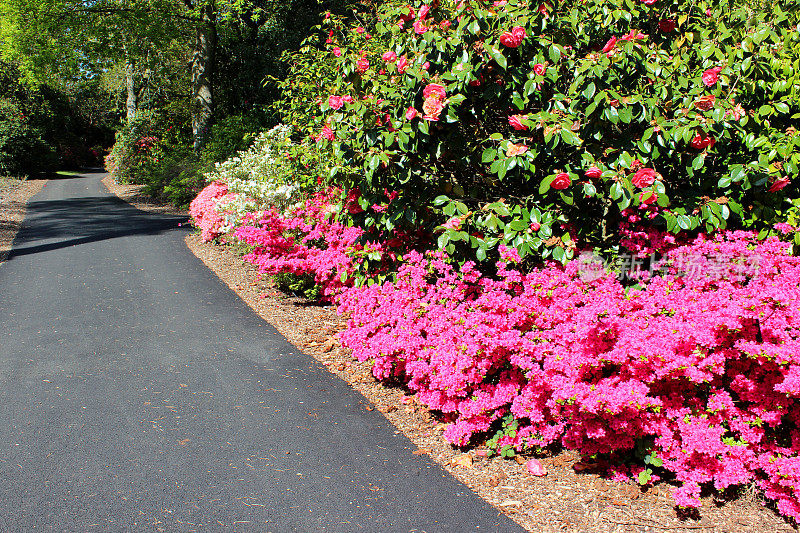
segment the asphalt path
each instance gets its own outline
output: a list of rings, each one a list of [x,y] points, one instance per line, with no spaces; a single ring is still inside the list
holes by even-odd
[[[374,531],[520,531],[518,527],[427,458],[411,454],[417,448],[376,411],[366,411],[363,398],[310,357],[303,354],[255,314],[189,252],[183,241],[187,230],[181,218],[138,211],[108,193],[96,173],[51,181],[28,205],[27,215],[7,262],[0,266],[0,531]]]

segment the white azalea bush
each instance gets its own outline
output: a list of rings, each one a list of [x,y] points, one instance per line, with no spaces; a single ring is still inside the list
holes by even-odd
[[[215,169],[205,175],[206,181],[211,184],[191,204],[190,211],[195,223],[203,231],[203,239],[207,241],[229,233],[243,222],[252,218],[255,213],[269,209],[286,212],[296,206],[300,200],[301,187],[294,177],[294,167],[291,163],[291,127],[281,124],[258,135],[252,146],[221,163],[217,163]]]

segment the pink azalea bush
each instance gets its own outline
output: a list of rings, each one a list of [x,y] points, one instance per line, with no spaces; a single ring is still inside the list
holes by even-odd
[[[201,230],[201,237],[204,242],[210,241],[216,238],[222,233],[221,229],[224,223],[224,219],[220,212],[216,209],[219,201],[228,194],[228,189],[227,184],[221,181],[214,181],[210,185],[206,186],[190,204],[189,212],[195,226]]]
[[[267,274],[289,273],[299,276],[310,275],[322,290],[322,297],[329,299],[351,284],[357,256],[366,253],[383,256],[384,245],[368,242],[362,245],[357,242],[364,233],[360,228],[344,225],[335,220],[336,206],[334,200],[339,191],[331,190],[315,194],[305,202],[303,206],[285,214],[269,209],[263,212],[254,224],[245,224],[235,230],[235,237],[254,248],[252,252],[244,256],[244,260],[258,267],[261,272]]]
[[[674,494],[678,506],[698,507],[700,486],[708,483],[718,489],[756,481],[784,515],[800,517],[800,507],[794,494],[800,486],[800,413],[797,403],[800,387],[800,259],[790,255],[788,246],[774,237],[760,243],[751,232],[732,232],[673,248],[660,264],[661,272],[644,281],[641,289],[626,289],[611,272],[576,261],[523,273],[500,261],[496,278],[483,275],[469,262],[458,271],[440,254],[412,254],[393,283],[346,290],[339,299],[340,312],[350,314],[349,326],[340,338],[359,360],[372,362],[375,377],[405,381],[421,402],[453,419],[444,435],[455,444],[464,446],[509,413],[520,423],[513,442],[518,449],[558,443],[586,454],[619,452],[645,443],[666,471],[673,473],[679,485]]]

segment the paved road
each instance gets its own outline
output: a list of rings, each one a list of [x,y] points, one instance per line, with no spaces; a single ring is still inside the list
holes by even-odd
[[[415,447],[376,412],[367,412],[359,403],[361,397],[265,324],[187,250],[178,218],[139,212],[105,192],[98,173],[51,181],[29,204],[28,215],[7,262],[0,266],[0,531],[56,530],[61,531],[220,531],[517,531],[516,526],[429,460],[412,454]]]

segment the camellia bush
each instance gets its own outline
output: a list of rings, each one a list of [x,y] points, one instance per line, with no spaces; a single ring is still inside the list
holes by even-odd
[[[766,232],[795,208],[784,201],[796,195],[800,137],[793,125],[800,111],[800,75],[797,15],[785,1],[767,4],[606,0],[539,4],[502,0],[491,3],[472,1],[387,6],[374,27],[350,26],[331,16],[324,23],[328,54],[316,84],[320,112],[310,113],[308,88],[290,91],[283,105],[291,122],[314,125],[317,140],[333,154],[330,175],[347,188],[358,189],[364,210],[354,223],[379,230],[424,226],[437,233],[439,247],[460,258],[496,258],[499,244],[516,247],[522,258],[535,261],[550,257],[563,261],[588,247],[605,252],[617,250],[626,230],[678,233],[742,227]],[[374,212],[368,208],[385,189],[400,194],[388,211]],[[296,59],[299,67],[308,56],[321,61],[319,48]]]

